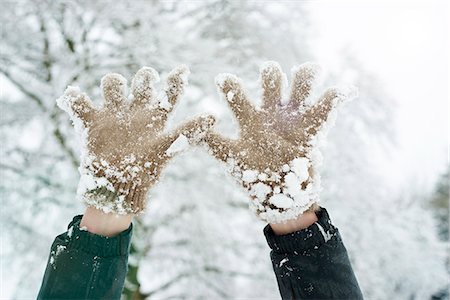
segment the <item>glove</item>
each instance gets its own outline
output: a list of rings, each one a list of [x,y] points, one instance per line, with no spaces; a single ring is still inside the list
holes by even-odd
[[[306,101],[311,92],[314,78],[318,70],[317,66],[307,63],[293,69],[293,78],[290,97],[287,103],[283,103],[282,94],[283,81],[285,77],[278,63],[268,62],[261,69],[260,73],[263,91],[261,108],[255,107],[250,103],[239,78],[231,74],[221,74],[216,77],[216,84],[225,97],[237,120],[240,128],[240,138],[236,140],[229,139],[211,131],[205,136],[205,142],[212,155],[226,163],[231,174],[245,189],[251,198],[250,207],[260,218],[270,223],[280,223],[295,218],[306,210],[318,208],[320,184],[320,177],[316,169],[320,163],[320,154],[317,150],[317,139],[319,132],[323,132],[328,122],[339,104],[354,94],[355,89],[342,90],[335,88],[328,89],[313,106]]]
[[[185,88],[189,71],[186,66],[180,66],[169,74],[164,92],[157,97],[153,84],[160,79],[157,72],[153,68],[143,67],[137,72],[132,82],[129,100],[125,96],[127,80],[119,74],[108,74],[101,79],[101,87],[105,105],[100,108],[94,108],[89,98],[76,87],[68,87],[63,96],[57,100],[58,106],[69,113],[77,132],[81,135],[83,148],[80,169],[81,177],[77,194],[88,206],[93,206],[106,212],[121,214],[138,213],[144,210],[148,191],[158,180],[164,167],[171,157],[185,148],[190,143],[195,143],[200,141],[214,121],[212,116],[199,117],[182,125],[168,134],[163,132],[168,116]]]

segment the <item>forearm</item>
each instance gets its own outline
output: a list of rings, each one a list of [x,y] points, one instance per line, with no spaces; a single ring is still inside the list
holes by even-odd
[[[282,235],[277,235],[275,231],[280,229],[272,224],[267,226],[264,231],[269,245],[272,249],[271,256],[273,267],[277,279],[282,299],[362,299],[362,295],[348,257],[347,252],[337,229],[331,223],[326,210],[323,209],[316,214],[317,221],[306,228]],[[297,224],[300,228],[313,219],[309,216],[301,216],[283,229],[292,230]]]
[[[134,215],[132,214],[121,215],[113,213],[106,213],[93,207],[87,207],[83,216],[81,220],[80,227],[85,229],[90,232],[95,234],[107,237],[112,237],[124,231],[129,228],[132,221]]]
[[[271,223],[270,226],[276,235],[283,235],[298,231],[306,228],[310,226],[315,223],[318,219],[315,213],[315,209],[313,210],[309,210],[304,213],[299,215],[296,219],[292,220],[282,223]]]

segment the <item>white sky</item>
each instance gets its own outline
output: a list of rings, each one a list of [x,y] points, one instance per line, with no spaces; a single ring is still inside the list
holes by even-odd
[[[392,179],[402,184],[414,182],[417,188],[431,188],[439,173],[443,172],[448,161],[449,119],[449,6],[448,1],[308,1],[304,4],[311,10],[313,25],[317,26],[317,48],[321,50],[318,54],[321,64],[331,64],[335,61],[339,61],[339,49],[346,47],[361,58],[369,69],[378,74],[386,85],[388,91],[398,103],[395,127],[398,133],[398,151],[391,159],[386,167]]]

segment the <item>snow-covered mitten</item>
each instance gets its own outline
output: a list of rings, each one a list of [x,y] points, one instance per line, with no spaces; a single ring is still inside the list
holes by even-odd
[[[82,138],[82,153],[80,170],[81,176],[77,195],[89,205],[107,212],[114,212],[119,214],[138,213],[145,208],[147,192],[159,179],[162,169],[170,158],[190,143],[200,141],[214,122],[213,116],[202,116],[186,123],[169,133],[162,133],[169,115],[184,89],[189,71],[186,66],[180,66],[169,74],[164,90],[157,97],[153,84],[160,79],[158,74],[153,68],[143,67],[137,72],[131,84],[131,95],[126,98],[127,80],[120,75],[113,73],[105,75],[100,82],[105,104],[100,108],[94,108],[90,99],[76,87],[68,87],[63,96],[57,100],[57,105],[69,114],[76,129]]]
[[[271,223],[278,223],[293,219],[308,209],[315,209],[319,200],[320,180],[317,168],[320,163],[320,154],[317,149],[317,139],[330,122],[338,105],[355,94],[356,90],[352,88],[346,89],[330,88],[314,103],[309,99],[314,78],[318,70],[316,65],[308,63],[293,68],[290,98],[285,102],[281,93],[285,77],[278,63],[268,62],[262,66],[260,73],[263,91],[261,107],[254,107],[249,101],[239,79],[233,74],[221,74],[216,77],[216,82],[236,117],[240,127],[240,136],[238,140],[229,139],[211,131],[206,135],[205,142],[214,156],[227,164],[232,175],[248,192],[251,198],[250,207],[261,219]]]

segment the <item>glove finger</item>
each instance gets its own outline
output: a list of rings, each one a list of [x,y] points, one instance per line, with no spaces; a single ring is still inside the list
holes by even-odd
[[[277,106],[281,105],[283,83],[285,76],[282,71],[280,65],[276,62],[270,62],[265,63],[260,70],[260,74],[263,92],[263,99],[262,108],[266,110],[275,110]]]
[[[164,90],[165,93],[158,99],[158,104],[159,108],[163,110],[167,113],[173,110],[173,108],[176,104],[179,99],[184,92],[184,90],[188,83],[188,76],[190,72],[189,68],[185,65],[180,65],[171,71],[168,76]]]
[[[301,121],[301,127],[304,129],[305,133],[311,137],[317,134],[317,133],[327,122],[336,111],[339,105],[345,101],[355,97],[357,92],[355,88],[351,87],[347,89],[330,88],[321,96],[317,104],[316,104],[310,108],[305,112]]]
[[[311,63],[304,63],[299,66],[292,69],[292,81],[291,90],[290,101],[289,105],[297,109],[298,108],[304,106],[305,100],[310,94],[316,77],[320,70],[319,66],[315,64]]]
[[[92,104],[92,102],[86,94],[82,93],[78,87],[68,86],[64,93],[57,101],[57,105],[62,109],[68,113],[73,121],[77,119],[81,120],[85,126],[94,118],[95,109]]]
[[[101,86],[102,92],[105,102],[106,107],[111,110],[115,111],[119,109],[125,105],[126,101],[126,97],[127,81],[122,75],[115,73],[111,73],[104,76],[101,80]]]
[[[255,109],[248,100],[244,90],[238,77],[234,75],[230,74],[219,74],[216,78],[216,83],[219,89],[224,95],[229,105],[237,119],[240,125],[246,125],[253,117],[256,113]]]
[[[209,114],[205,116],[201,116],[184,124],[179,126],[175,131],[175,135],[182,134],[188,138],[191,143],[197,143],[201,141],[205,136],[207,131],[212,128],[215,123],[215,118]]]
[[[141,108],[147,104],[155,101],[155,94],[154,83],[159,82],[159,74],[153,68],[149,67],[142,67],[135,75],[132,81],[131,88],[133,96],[133,100],[131,104],[131,108]]]
[[[237,141],[224,137],[217,133],[209,131],[207,132],[204,140],[212,155],[218,159],[222,161],[226,162],[230,159],[237,159],[238,157],[239,150],[237,145]]]
[[[170,133],[162,136],[161,140],[157,143],[161,145],[161,152],[164,152],[164,156],[168,158],[173,156],[185,150],[189,147],[189,144],[197,144],[203,140],[205,136],[207,131],[213,126],[215,122],[215,118],[209,115],[207,116],[201,116],[197,118],[187,122],[179,126],[174,130]]]

